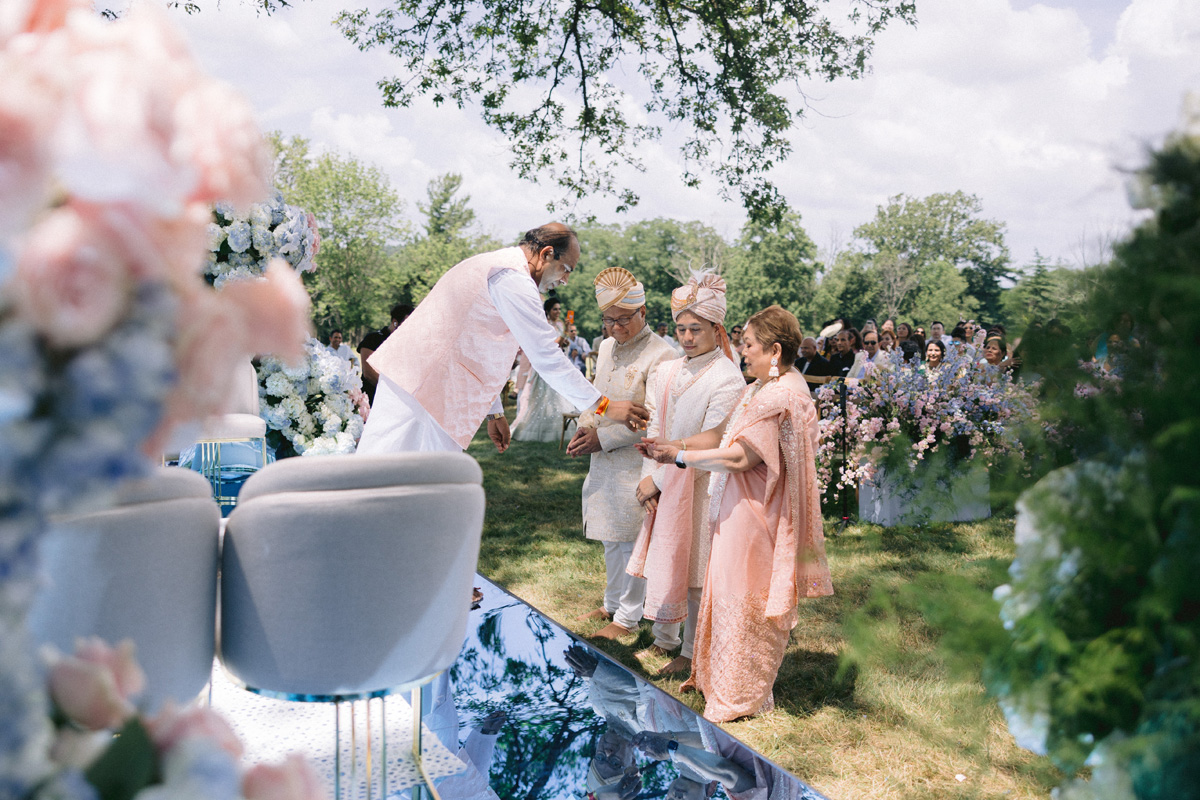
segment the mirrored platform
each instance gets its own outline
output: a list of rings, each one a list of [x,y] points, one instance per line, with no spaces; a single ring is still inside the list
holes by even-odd
[[[457,725],[441,724],[440,739],[463,760],[469,774],[488,775],[485,793],[460,794],[457,785],[478,787],[482,784],[457,776],[437,784],[443,798],[494,797],[510,800],[585,798],[591,791],[598,800],[611,797],[703,800],[707,796],[737,800],[820,799],[824,796],[758,754],[665,693],[590,646],[518,598],[480,576],[483,599],[470,616],[464,649],[442,683],[441,696],[452,695]]]

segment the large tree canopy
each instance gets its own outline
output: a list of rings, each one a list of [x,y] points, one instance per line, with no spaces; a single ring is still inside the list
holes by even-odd
[[[703,0],[392,0],[390,7],[374,12],[364,9],[341,12],[336,24],[361,50],[385,46],[400,62],[397,76],[379,81],[386,106],[404,106],[420,95],[462,106],[478,102],[485,122],[509,140],[515,168],[523,178],[555,180],[572,199],[602,193],[617,196],[619,211],[637,203],[637,193],[620,183],[615,170],[624,164],[642,170],[638,144],[661,138],[664,123],[683,133],[684,182],[695,187],[706,169],[719,178],[723,196],[737,194],[754,219],[779,223],[787,204],[767,176],[792,150],[787,133],[804,108],[785,94],[792,89],[803,97],[802,81],[861,76],[866,70],[874,36],[894,19],[915,22],[915,3],[909,0]]]

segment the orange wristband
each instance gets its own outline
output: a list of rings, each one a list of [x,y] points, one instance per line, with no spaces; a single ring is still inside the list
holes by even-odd
[[[610,398],[606,396],[602,396],[602,397],[596,408],[595,412],[597,416],[604,416],[610,404]]]

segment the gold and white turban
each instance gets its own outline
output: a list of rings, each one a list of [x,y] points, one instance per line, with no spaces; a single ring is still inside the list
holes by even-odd
[[[719,325],[723,324],[727,311],[726,294],[727,288],[724,279],[712,272],[694,273],[686,284],[673,291],[671,298],[672,317],[676,320],[683,311],[689,311],[704,319]]]
[[[594,280],[596,299],[602,313],[613,307],[632,310],[640,308],[645,305],[645,288],[628,270],[618,267],[611,267],[600,272]]]

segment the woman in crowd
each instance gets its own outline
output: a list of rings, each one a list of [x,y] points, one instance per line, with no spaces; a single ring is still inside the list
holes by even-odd
[[[908,323],[900,322],[895,327],[897,342],[901,342],[910,339],[912,336],[912,328]]]
[[[925,350],[925,366],[928,372],[936,372],[943,364],[945,360],[946,350],[945,345],[938,339],[931,339],[927,344]]]
[[[574,405],[556,392],[534,370],[519,394],[517,414],[511,430],[513,440],[528,441],[557,442],[562,434],[563,413],[575,411]],[[569,342],[565,335],[565,321],[561,319],[561,305],[556,298],[551,297],[544,304],[547,320],[559,334],[558,345],[565,348]]]
[[[992,335],[985,340],[983,348],[983,363],[995,367],[999,367],[1007,356],[1007,344],[1004,338],[998,335]]]
[[[897,346],[896,334],[891,330],[885,329],[879,334],[880,340],[880,349],[885,352],[891,352]]]
[[[833,591],[826,559],[815,460],[818,439],[816,410],[803,379],[793,366],[802,337],[796,317],[777,305],[751,316],[743,333],[747,371],[755,377],[728,418],[718,427],[678,440],[646,439],[645,452],[661,463],[706,470],[715,473],[710,489],[715,517],[711,554],[702,595],[691,677],[683,687],[700,689],[706,699],[705,718],[718,723],[763,713],[774,707],[772,688],[793,628],[797,624],[799,599],[829,595]]]

